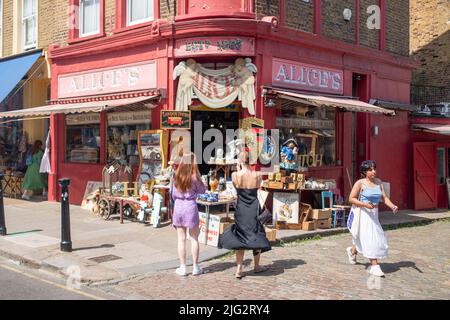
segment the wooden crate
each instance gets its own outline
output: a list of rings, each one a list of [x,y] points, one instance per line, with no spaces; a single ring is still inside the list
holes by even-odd
[[[317,221],[318,220],[314,220],[312,221],[304,221],[302,224],[302,230],[307,231],[311,231],[316,229],[316,225],[315,221]]]
[[[320,220],[327,219],[331,218],[332,214],[332,210],[330,209],[313,209],[312,212],[312,219],[316,220]]]
[[[332,220],[330,217],[329,219],[315,220],[314,221],[318,229],[330,229],[332,224]]]
[[[284,221],[277,221],[275,226],[277,230],[302,230],[302,225],[301,223],[297,224],[287,223]]]

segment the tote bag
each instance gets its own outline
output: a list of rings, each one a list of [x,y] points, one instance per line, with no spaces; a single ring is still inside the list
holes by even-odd
[[[361,209],[360,207],[352,206],[351,211],[350,211],[347,223],[347,227],[354,238],[356,238],[359,236],[360,226],[360,221]]]

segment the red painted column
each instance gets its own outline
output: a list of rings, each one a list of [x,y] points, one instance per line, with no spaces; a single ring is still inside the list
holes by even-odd
[[[51,150],[50,156],[51,172],[48,176],[48,201],[57,201],[57,193],[58,161],[58,152],[57,152],[59,145],[57,130],[58,126],[57,121],[57,115],[53,114],[50,117],[50,128]]]
[[[106,160],[107,142],[107,116],[105,111],[104,111],[100,113],[100,138],[101,142],[100,151],[100,164],[105,164],[107,159]]]
[[[313,33],[317,34],[321,34],[322,32],[322,1],[320,0],[314,0],[313,9],[314,7],[314,17],[313,22],[314,20],[313,27]]]

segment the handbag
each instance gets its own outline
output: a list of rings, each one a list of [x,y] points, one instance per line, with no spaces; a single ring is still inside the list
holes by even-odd
[[[266,206],[265,205],[259,213],[257,217],[258,221],[263,225],[267,224],[268,223],[272,220],[272,213],[268,210]]]

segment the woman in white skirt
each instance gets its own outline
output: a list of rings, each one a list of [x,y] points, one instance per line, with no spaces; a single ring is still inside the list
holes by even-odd
[[[369,259],[371,264],[368,270],[370,274],[380,277],[384,275],[378,263],[378,259],[387,258],[388,248],[387,239],[378,218],[378,205],[382,200],[395,214],[398,210],[398,207],[392,203],[385,193],[381,180],[376,177],[376,163],[372,160],[367,160],[362,162],[360,170],[364,178],[356,182],[351,192],[349,202],[353,205],[361,208],[360,213],[360,228],[358,237],[353,237],[353,246],[346,248],[350,264],[356,264],[356,257],[358,252]]]

